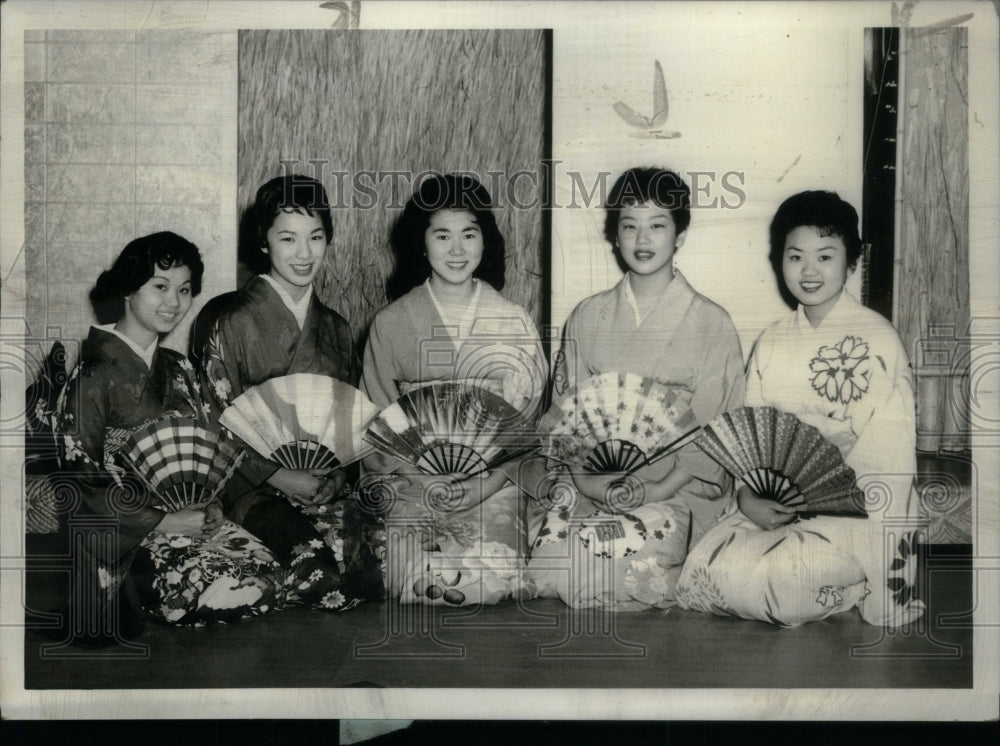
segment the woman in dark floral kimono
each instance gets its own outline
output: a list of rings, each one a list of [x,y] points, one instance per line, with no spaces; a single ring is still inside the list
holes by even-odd
[[[216,419],[233,400],[248,389],[276,377],[299,373],[326,375],[357,386],[359,367],[348,322],[318,299],[312,286],[332,236],[332,220],[325,188],[315,180],[293,175],[272,179],[260,187],[243,220],[251,251],[245,258],[260,270],[218,313],[201,358],[201,376]],[[363,518],[354,500],[329,505],[346,481],[344,471],[289,470],[255,453],[250,453],[229,483],[225,514],[263,540],[289,572],[286,579],[287,601],[321,609],[342,610],[383,594],[378,548],[381,529]]]
[[[111,516],[114,539],[98,530],[81,532],[83,552],[76,560],[74,601],[67,624],[73,626],[73,644],[94,645],[116,643],[141,631],[139,601],[151,618],[170,624],[199,624],[211,621],[230,621],[267,611],[276,603],[278,563],[255,537],[224,519],[218,502],[171,512],[156,507],[156,498],[139,486],[136,477],[123,466],[119,452],[132,431],[167,416],[204,418],[206,410],[193,369],[181,353],[159,346],[159,337],[173,330],[188,311],[201,285],[203,266],[196,246],[174,233],[161,232],[129,242],[110,270],[101,274],[90,296],[100,320],[114,320],[112,324],[93,327],[56,406],[55,430],[63,473],[78,487],[81,503],[74,520],[88,522],[99,516]]]

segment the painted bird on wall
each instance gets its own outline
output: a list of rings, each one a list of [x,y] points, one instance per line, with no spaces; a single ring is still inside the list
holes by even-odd
[[[620,117],[632,127],[644,131],[631,133],[631,137],[654,139],[670,139],[682,137],[679,131],[661,129],[667,122],[669,111],[669,106],[664,75],[660,62],[655,60],[653,88],[653,116],[649,117],[639,114],[622,101],[617,101],[613,104],[613,108]]]

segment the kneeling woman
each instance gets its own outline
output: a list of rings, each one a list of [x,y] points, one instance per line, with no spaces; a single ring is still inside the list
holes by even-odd
[[[84,547],[85,556],[77,560],[82,588],[96,588],[97,598],[75,596],[83,619],[109,619],[119,605],[126,615],[117,631],[137,630],[135,604],[116,604],[116,599],[135,599],[134,589],[151,618],[170,624],[193,624],[216,620],[231,621],[266,611],[278,602],[275,559],[253,536],[223,519],[219,503],[171,512],[155,507],[155,498],[141,490],[137,496],[128,484],[128,472],[118,452],[134,429],[168,416],[204,418],[206,410],[193,369],[182,354],[159,345],[159,338],[175,328],[188,311],[201,286],[203,266],[197,247],[174,233],[161,232],[129,242],[110,269],[101,274],[90,296],[100,319],[114,322],[92,328],[57,406],[56,427],[63,470],[75,478],[87,513],[115,517],[117,553],[111,553],[97,537]],[[106,625],[103,631],[91,629],[93,638],[114,634]]]
[[[256,264],[261,274],[250,279],[217,315],[202,357],[202,380],[216,417],[243,392],[270,379],[298,373],[324,375],[356,386],[359,368],[350,327],[345,319],[321,302],[312,286],[332,239],[333,224],[326,191],[320,182],[296,174],[272,179],[261,186],[245,216],[249,244],[246,259]],[[379,548],[362,540],[378,530],[343,532],[344,523],[362,523],[354,501],[342,501],[328,508],[346,479],[343,470],[286,469],[256,453],[250,453],[234,476],[226,498],[226,515],[259,537],[285,567],[288,602],[333,611],[349,609],[363,600],[383,596],[379,559],[372,553]]]
[[[568,318],[554,376],[555,396],[564,396],[589,377],[612,372],[648,377],[677,396],[702,426],[727,409],[743,403],[742,357],[737,333],[727,311],[695,291],[673,264],[673,257],[686,240],[690,218],[690,189],[677,173],[662,168],[633,168],[620,175],[608,195],[605,234],[625,275],[616,286],[581,301]],[[621,475],[553,474],[562,484],[560,506],[547,514],[531,553],[531,573],[543,595],[557,595],[574,607],[594,607],[623,611],[672,606],[674,585],[690,541],[695,541],[718,519],[732,486],[722,469],[691,443],[634,473],[642,488],[624,498],[631,507],[615,504],[613,484]],[[574,558],[567,569],[558,557]],[[597,535],[589,540],[581,531]]]
[[[525,310],[498,294],[504,285],[505,249],[486,188],[469,177],[450,175],[426,179],[408,202],[392,234],[399,265],[390,286],[390,295],[403,295],[378,313],[373,322],[364,358],[362,387],[374,403],[383,407],[421,385],[444,381],[459,381],[488,389],[531,418],[536,412],[545,387],[545,364],[535,326]],[[387,508],[387,523],[402,528],[401,538],[409,536],[413,553],[403,558],[390,542],[388,589],[402,600],[462,604],[493,603],[516,594],[533,594],[524,576],[525,539],[518,488],[510,482],[518,467],[509,465],[484,476],[455,482],[446,508],[437,509],[424,501],[424,489],[436,480],[422,476],[393,459],[376,454],[365,461],[370,472],[398,475],[385,485],[394,500]]]
[[[792,626],[858,607],[865,622],[882,626],[903,625],[923,615],[924,604],[913,596],[916,565],[914,534],[917,506],[913,486],[916,468],[913,381],[907,355],[893,326],[879,314],[861,305],[843,289],[861,254],[857,211],[832,192],[812,191],[795,195],[782,203],[772,222],[770,259],[784,298],[797,309],[762,331],[747,367],[747,405],[773,407],[791,413],[818,430],[839,449],[864,493],[867,519],[823,515],[800,520],[793,510],[759,498],[746,485],[738,489],[738,509],[720,522],[689,556],[679,582],[677,600],[686,608]]]

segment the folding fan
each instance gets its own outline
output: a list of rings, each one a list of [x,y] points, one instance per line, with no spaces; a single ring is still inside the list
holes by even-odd
[[[175,511],[190,505],[204,504],[212,500],[222,489],[245,455],[239,445],[227,434],[216,428],[206,428],[193,418],[168,417],[148,424],[136,430],[126,440],[119,454],[123,460],[168,510]]]
[[[360,390],[331,377],[313,374],[294,374],[271,379],[244,392],[222,413],[219,422],[264,457],[277,462],[287,469],[331,469],[345,466],[362,458],[372,451],[362,440],[365,427],[378,410]]]
[[[538,445],[529,420],[501,397],[477,386],[466,383],[445,382],[431,384],[411,391],[384,409],[371,423],[365,435],[365,440],[383,452],[412,465],[429,474],[455,473],[473,476],[534,450]]]
[[[825,439],[818,429],[803,422],[794,415],[771,407],[744,407],[726,412],[707,425],[696,443],[734,477],[743,479],[760,497],[814,513],[865,515],[859,493],[855,486],[855,473],[844,461],[839,448]]]
[[[680,447],[699,427],[694,415],[675,389],[635,374],[610,372],[586,379],[541,418],[539,426],[544,454],[573,468],[602,473],[626,472],[631,473]]]

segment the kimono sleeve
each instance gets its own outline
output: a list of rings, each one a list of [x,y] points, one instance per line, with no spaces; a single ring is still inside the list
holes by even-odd
[[[361,380],[361,389],[372,402],[381,408],[390,404],[398,398],[395,380],[395,369],[394,354],[391,337],[385,329],[384,316],[380,314],[373,321],[364,353]]]
[[[867,392],[855,386],[855,395],[859,397],[851,406],[851,425],[858,438],[846,457],[855,471],[859,488],[868,493],[867,504],[880,506],[880,515],[913,518],[918,513],[913,484],[916,471],[914,390],[912,369],[900,343],[893,333],[893,339],[880,341],[878,336],[869,337]]]
[[[200,375],[203,395],[210,407],[212,421],[217,422],[222,413],[245,389],[239,363],[245,335],[241,335],[235,322],[226,316],[214,323],[203,357]],[[237,470],[251,485],[256,486],[264,482],[279,468],[278,464],[247,448],[245,458]]]
[[[136,507],[135,491],[143,489],[132,479],[127,486],[104,468],[105,431],[110,417],[109,386],[113,383],[83,361],[74,370],[61,395],[57,406],[55,429],[61,467],[61,477],[72,480],[79,491],[79,496],[90,511],[99,515],[118,517],[118,533],[123,540],[118,549],[124,551],[137,544],[161,522],[165,512],[148,506]]]
[[[582,330],[579,307],[571,313],[564,327],[561,345],[554,358],[552,379],[553,399],[557,400],[578,384],[578,371],[581,359],[579,348]]]
[[[516,349],[519,360],[519,368],[513,376],[512,386],[515,392],[521,395],[521,401],[517,402],[517,407],[531,418],[538,415],[546,393],[548,367],[534,323],[527,313],[521,309],[521,320],[523,327],[528,332],[521,338],[516,340]]]
[[[706,345],[706,356],[691,401],[691,407],[700,425],[705,425],[724,412],[743,405],[745,391],[743,357],[737,333],[727,315],[720,320]],[[724,469],[693,443],[689,443],[678,452],[677,461],[679,467],[692,476],[703,481],[723,486],[729,483]]]
[[[763,393],[763,378],[760,368],[760,357],[763,344],[766,344],[763,332],[753,346],[746,368],[745,381],[745,405],[749,407],[767,406]]]

